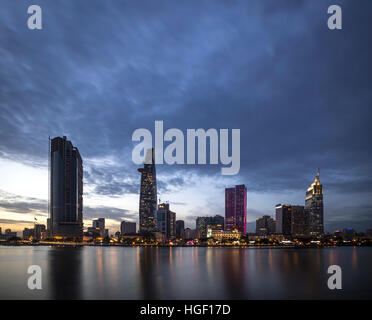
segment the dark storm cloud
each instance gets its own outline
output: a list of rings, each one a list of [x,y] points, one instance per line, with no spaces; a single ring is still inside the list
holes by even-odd
[[[363,205],[346,206],[338,209],[330,208],[329,215],[326,216],[325,221],[328,226],[329,231],[333,231],[337,229],[341,230],[346,227],[350,227],[360,232],[364,232],[368,229],[371,229],[372,223],[372,205],[368,204]]]
[[[95,194],[104,195],[120,196],[124,194],[130,194],[128,193],[136,194],[139,192],[139,188],[138,183],[134,184],[119,182],[115,182],[111,183],[108,183],[104,185],[99,185],[95,187],[94,192]]]
[[[164,175],[158,174],[157,177],[157,187],[159,195],[164,194],[170,193],[173,191],[182,190],[185,186],[189,184],[189,183],[184,177],[180,176],[179,177],[180,171],[182,174],[182,170],[177,172],[175,176]],[[160,173],[162,172],[159,169]]]
[[[321,180],[329,192],[372,193],[372,158],[370,144],[372,134],[370,129],[372,94],[371,54],[372,46],[369,33],[372,8],[370,1],[337,1],[343,10],[343,31],[331,31],[326,28],[327,8],[333,1],[201,1],[196,3],[187,1],[40,1],[44,14],[44,30],[36,32],[26,29],[26,11],[29,1],[4,1],[0,15],[0,156],[38,165],[47,165],[47,136],[67,135],[80,150],[84,159],[101,158],[113,155],[119,160],[112,166],[99,167],[93,162],[85,162],[86,183],[93,184],[95,193],[116,195],[138,192],[139,176],[131,159],[131,134],[138,127],[153,129],[155,120],[164,120],[164,128],[241,128],[241,182],[246,184],[250,191],[265,192],[284,190],[305,190],[313,179],[316,168],[321,167]],[[182,166],[185,172],[196,171],[200,176],[220,173],[214,166]],[[175,173],[181,168],[174,166],[159,166],[158,172]],[[169,191],[158,173],[160,192]],[[179,183],[175,180],[174,185],[180,187],[189,181]]]
[[[22,213],[27,214],[32,213],[37,216],[45,216],[47,212],[47,201],[34,198],[27,197],[23,197],[19,196],[0,190],[0,209],[4,209],[5,211],[18,213]]]
[[[27,197],[24,197],[9,193],[0,190],[0,210],[10,214],[13,213],[24,214],[32,217],[38,216],[46,218],[48,216],[47,205],[47,201],[39,199]],[[90,206],[84,205],[84,219],[91,219],[102,218],[111,219],[119,222],[125,219],[134,220],[138,217],[138,212],[134,212],[130,210],[117,208],[108,206]],[[2,220],[4,221],[8,219],[0,219],[0,223]],[[32,223],[33,220],[27,222]],[[3,222],[7,224],[11,222]],[[13,221],[11,218],[9,221]],[[14,220],[15,222],[19,220]]]
[[[18,225],[21,224],[28,225],[32,224],[32,221],[21,220],[5,219],[0,219],[0,223],[3,224],[9,224],[14,225],[14,224]]]
[[[84,206],[84,218],[87,219],[93,219],[102,218],[111,219],[120,222],[120,221],[129,219],[130,220],[136,220],[138,217],[138,212],[133,212],[129,210],[116,208],[114,207],[101,206],[95,207],[86,206],[85,208]]]
[[[346,181],[341,181],[336,183],[332,183],[332,182],[327,184],[327,188],[332,191],[338,193],[352,194],[355,193],[362,193],[371,188],[372,184],[372,179],[370,178],[363,179],[358,177],[356,180]]]
[[[91,193],[100,195],[119,196],[126,194],[137,194],[139,190],[139,180],[140,174],[134,170],[128,170],[128,166],[117,164],[103,164],[97,165],[89,162],[84,172],[84,182],[89,185],[94,187],[94,189]]]

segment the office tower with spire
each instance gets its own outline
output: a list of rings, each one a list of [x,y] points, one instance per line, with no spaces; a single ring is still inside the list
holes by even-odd
[[[66,238],[70,238],[81,239],[83,226],[83,163],[78,149],[65,137],[57,137],[50,140],[50,203],[49,207],[50,213],[50,227],[51,235]]]
[[[156,181],[155,158],[155,153],[153,148],[147,150],[144,163],[144,168],[137,169],[141,174],[140,198],[139,207],[139,232],[142,234],[152,233],[157,231],[157,185]]]
[[[236,185],[234,188],[225,188],[225,230],[232,230],[237,229],[240,233],[246,234],[246,229],[247,207],[247,190],[245,185]]]
[[[308,219],[308,231],[309,235],[314,236],[318,236],[323,234],[324,230],[324,218],[323,195],[323,187],[320,182],[320,173],[318,168],[318,172],[316,176],[314,181],[307,190],[306,194],[305,205],[305,210],[307,211]]]

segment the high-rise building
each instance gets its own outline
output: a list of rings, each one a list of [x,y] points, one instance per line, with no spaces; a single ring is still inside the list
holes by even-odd
[[[103,237],[105,236],[105,219],[103,218],[99,218],[97,219],[92,221],[92,227],[99,231],[100,236]]]
[[[122,236],[128,234],[135,234],[136,232],[136,222],[132,222],[122,221],[121,224],[121,232],[120,232]]]
[[[208,225],[215,227],[217,227],[223,230],[224,230],[225,223],[225,219],[224,217],[219,215],[215,215],[214,217],[211,217],[210,224]]]
[[[323,188],[320,182],[319,178],[320,174],[318,169],[318,172],[315,178],[315,181],[311,184],[306,193],[305,208],[307,210],[309,217],[308,216],[309,222],[309,234],[312,236],[318,236],[324,234],[324,223],[323,192]]]
[[[217,216],[209,217],[210,216],[202,217],[197,217],[196,222],[196,230],[198,231],[201,238],[207,238],[208,228],[213,227],[218,227],[218,229],[224,229],[224,218],[219,215],[215,215]]]
[[[289,236],[290,235],[294,237],[303,237],[308,235],[308,213],[304,206],[287,204],[278,204],[276,207],[276,233],[285,235]]]
[[[352,241],[355,237],[356,235],[356,231],[352,228],[344,228],[343,231],[343,236],[344,240],[348,241]]]
[[[34,233],[34,239],[39,240],[41,240],[42,236],[42,232],[43,234],[46,230],[46,229],[45,225],[41,224],[35,224]]]
[[[32,228],[33,229],[28,228],[24,228],[23,233],[23,238],[24,240],[28,240],[33,239],[35,234],[35,230]]]
[[[50,205],[51,235],[56,236],[80,239],[82,238],[83,218],[83,163],[78,149],[65,137],[57,137],[51,140],[50,147]]]
[[[1,235],[1,239],[9,240],[13,238],[17,238],[17,232],[12,232],[11,229],[6,229],[4,234]]]
[[[259,235],[267,235],[275,233],[275,223],[274,219],[267,215],[265,215],[261,218],[256,219],[256,234]]]
[[[207,236],[208,222],[208,218],[210,217],[197,217],[196,222],[196,231],[197,229],[199,233],[201,238],[206,238]]]
[[[277,205],[276,206],[276,232],[277,234],[290,235],[291,233],[291,220],[292,206],[289,204],[279,204]]]
[[[372,239],[372,229],[367,229],[366,232],[366,236],[368,239]],[[1,228],[0,230],[0,235],[1,233]]]
[[[176,238],[181,239],[179,238],[184,238],[184,221],[182,220],[176,220]]]
[[[225,188],[225,230],[231,230],[236,229],[240,232],[246,235],[246,229],[247,207],[247,190],[245,185],[238,185],[233,188]]]
[[[191,240],[196,239],[200,237],[200,235],[198,231],[198,230],[195,229],[193,230],[189,228],[186,228],[184,234],[184,239],[187,240]]]
[[[276,232],[276,223],[275,219],[270,219],[268,222],[268,233],[271,234],[275,234]]]
[[[184,231],[184,236],[185,240],[189,240],[192,239],[192,230],[190,228],[186,228]]]
[[[153,148],[147,150],[144,163],[144,168],[137,169],[141,174],[140,198],[139,209],[139,232],[143,234],[148,233],[157,232],[157,186],[156,181],[155,158],[155,153]]]
[[[49,218],[47,218],[47,231],[50,232],[51,230],[51,219]]]
[[[169,203],[162,203],[158,205],[157,216],[157,228],[159,232],[161,232],[166,240],[172,240],[176,238],[176,213],[172,212],[169,207]]]
[[[291,235],[294,237],[303,237],[308,235],[308,214],[307,210],[305,210],[304,206],[292,206],[291,223]]]

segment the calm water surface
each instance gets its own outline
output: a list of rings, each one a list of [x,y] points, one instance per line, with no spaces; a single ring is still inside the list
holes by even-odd
[[[44,247],[0,247],[0,299],[372,299],[372,248],[358,247],[305,249],[207,248],[79,247],[72,248]],[[341,266],[343,273],[343,290],[329,290],[327,286],[327,268],[333,264]],[[28,290],[27,285],[27,267],[37,263],[42,269],[42,290]]]

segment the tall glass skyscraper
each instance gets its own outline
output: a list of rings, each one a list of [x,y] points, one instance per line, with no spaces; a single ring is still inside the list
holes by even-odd
[[[163,233],[165,240],[172,240],[176,238],[176,213],[171,211],[170,210],[169,203],[162,203],[158,205],[157,217],[157,221],[158,231],[159,232]]]
[[[238,185],[233,188],[225,188],[225,230],[232,230],[236,229],[246,235],[246,229],[247,207],[247,190],[245,185]]]
[[[50,220],[51,235],[67,238],[82,238],[83,218],[83,163],[78,149],[64,136],[63,138],[59,137],[53,138],[50,142]]]
[[[154,148],[152,148],[147,150],[144,163],[144,168],[137,169],[141,174],[140,198],[139,209],[139,232],[143,234],[157,231],[157,187],[156,180],[155,159],[155,155]]]
[[[310,186],[307,190],[306,195],[305,205],[305,209],[308,215],[308,231],[311,236],[316,236],[324,234],[324,217],[323,210],[324,212],[323,201],[323,188],[320,182],[319,178],[320,174],[318,170],[315,180]]]

